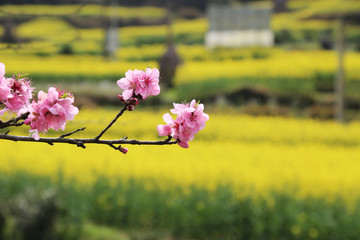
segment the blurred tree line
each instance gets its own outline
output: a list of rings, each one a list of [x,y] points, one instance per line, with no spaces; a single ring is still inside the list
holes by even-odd
[[[168,1],[172,2],[172,8],[190,7],[198,9],[202,11],[205,11],[207,3],[211,2],[214,3],[219,3],[242,2],[247,2],[260,1],[258,0],[184,0],[180,1],[176,0],[119,0],[119,5],[124,6],[140,6],[144,5],[157,6],[165,6]],[[83,3],[92,4],[103,4],[110,1],[104,0],[1,0],[0,5],[5,4],[49,4],[53,5],[68,4],[85,4]],[[288,0],[271,0],[274,4],[274,12],[282,12],[288,10],[286,4]]]
[[[1,0],[0,5],[5,4],[49,4],[53,5],[70,4],[103,4],[110,1],[104,0]],[[119,0],[119,5],[124,6],[165,6],[169,0]],[[170,0],[173,7],[192,7],[196,8],[200,10],[205,10],[206,6],[207,0],[184,0],[180,1],[174,0]]]

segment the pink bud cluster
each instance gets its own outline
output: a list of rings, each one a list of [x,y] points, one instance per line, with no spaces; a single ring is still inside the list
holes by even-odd
[[[178,141],[178,145],[184,148],[188,148],[189,146],[188,142],[193,140],[195,134],[196,134],[205,127],[205,122],[209,120],[209,116],[203,112],[204,108],[204,105],[196,102],[195,98],[190,104],[178,104],[174,103],[174,109],[169,110],[173,113],[177,115],[175,121],[169,113],[164,114],[163,117],[164,121],[168,124],[164,125],[158,125],[157,129],[160,136],[170,136]]]
[[[20,74],[11,78],[5,78],[5,65],[2,63],[0,63],[0,100],[5,106],[4,110],[0,110],[0,115],[4,114],[4,112],[9,111],[16,113],[19,115],[23,113],[23,109],[28,106],[32,97],[32,91],[35,89],[31,85],[31,83],[29,79],[20,75]]]
[[[122,95],[118,95],[118,99],[122,102],[128,104],[126,108],[126,110],[131,111],[133,111],[135,106],[137,106],[139,104],[139,100],[138,99],[133,97],[126,101],[123,97]]]
[[[65,125],[68,120],[73,120],[75,116],[79,111],[77,107],[73,106],[74,98],[71,94],[65,91],[60,91],[53,87],[50,87],[47,94],[41,90],[38,94],[38,101],[34,101],[29,105],[28,109],[29,115],[24,123],[31,126],[30,132],[37,141],[39,138],[39,132],[47,132],[50,128],[58,131],[60,129],[65,131]]]
[[[117,85],[123,90],[122,95],[118,96],[121,101],[129,104],[128,109],[131,111],[138,104],[138,100],[145,100],[148,96],[152,95],[154,96],[160,94],[159,77],[159,70],[155,68],[151,69],[152,68],[148,68],[144,71],[135,69],[136,70],[129,70],[125,73],[125,77],[118,80]]]

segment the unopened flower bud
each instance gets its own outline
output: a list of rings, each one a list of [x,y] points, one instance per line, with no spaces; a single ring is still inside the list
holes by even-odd
[[[125,101],[123,96],[122,95],[118,95],[118,99],[122,102],[124,103]]]
[[[134,110],[134,106],[132,105],[128,105],[126,109],[129,111],[133,111]]]
[[[130,105],[135,106],[139,104],[139,102],[137,98],[130,98],[129,103]]]
[[[123,153],[124,154],[125,154],[129,151],[128,150],[127,148],[121,148],[123,147],[119,148],[119,151]]]

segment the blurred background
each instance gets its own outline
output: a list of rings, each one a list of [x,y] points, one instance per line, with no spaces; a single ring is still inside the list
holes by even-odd
[[[189,1],[141,0],[0,0],[0,61],[6,65],[6,77],[18,73],[28,73],[38,91],[54,86],[71,91],[80,110],[74,121],[67,123],[67,133],[82,127],[88,128],[74,137],[94,137],[113,119],[122,106],[116,97],[122,90],[115,83],[130,69],[160,68],[161,95],[147,98],[132,112],[126,112],[103,137],[110,139],[128,138],[143,140],[159,140],[155,126],[163,123],[162,115],[170,110],[173,102],[200,100],[211,119],[186,150],[176,146],[128,146],[129,152],[124,155],[105,146],[88,146],[84,149],[59,144],[54,146],[32,143],[1,142],[0,180],[0,239],[87,239],[91,240],[136,239],[357,239],[360,234],[360,121],[360,2],[356,0],[196,0]],[[11,129],[11,134],[28,135],[28,128]],[[64,134],[50,131],[47,136]]]

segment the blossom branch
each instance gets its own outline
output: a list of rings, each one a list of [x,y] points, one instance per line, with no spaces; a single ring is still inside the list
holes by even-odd
[[[144,141],[132,139],[129,140],[126,138],[111,140],[107,140],[92,138],[65,138],[61,137],[53,138],[40,138],[36,141],[33,137],[25,136],[19,136],[3,134],[0,134],[0,139],[13,141],[18,142],[41,142],[53,145],[56,143],[64,143],[76,145],[79,147],[86,148],[85,144],[104,144],[109,146],[117,150],[121,148],[114,145],[119,144],[126,145],[124,144],[135,145],[169,145],[176,144],[178,141],[170,141],[171,137],[164,140],[154,141]]]
[[[25,124],[30,127],[29,131],[31,136],[23,136],[9,135],[9,129],[4,133],[0,134],[0,139],[13,141],[32,142],[41,142],[53,145],[56,143],[63,143],[72,144],[82,148],[86,148],[85,144],[104,144],[125,154],[129,151],[121,145],[125,144],[138,145],[168,145],[177,144],[185,149],[189,147],[188,141],[193,140],[195,134],[205,127],[205,122],[209,120],[209,116],[203,112],[204,105],[194,99],[189,103],[180,104],[174,103],[174,109],[169,110],[178,117],[174,120],[169,113],[164,114],[163,118],[166,124],[157,126],[157,130],[160,136],[168,137],[166,139],[158,141],[151,141],[129,140],[125,137],[121,139],[109,140],[100,139],[126,111],[133,111],[137,105],[151,95],[155,96],[160,93],[159,78],[159,71],[155,68],[148,68],[144,71],[135,69],[134,71],[129,70],[125,73],[125,77],[118,80],[117,84],[123,91],[121,95],[118,95],[119,100],[124,103],[123,107],[109,124],[96,136],[92,138],[67,138],[81,131],[85,130],[85,126],[76,130],[62,135],[56,138],[41,138],[39,133],[46,133],[50,129],[57,130],[65,130],[66,122],[73,119],[79,113],[79,109],[73,105],[74,101],[74,97],[70,92],[60,90],[59,88],[49,87],[48,92],[39,91],[37,99],[30,102],[33,96],[32,92],[34,89],[30,80],[27,75],[21,74],[15,75],[11,78],[5,77],[5,65],[0,62],[0,101],[5,107],[0,113],[1,114],[6,111],[20,115],[5,122],[0,120],[0,129],[20,126]]]

